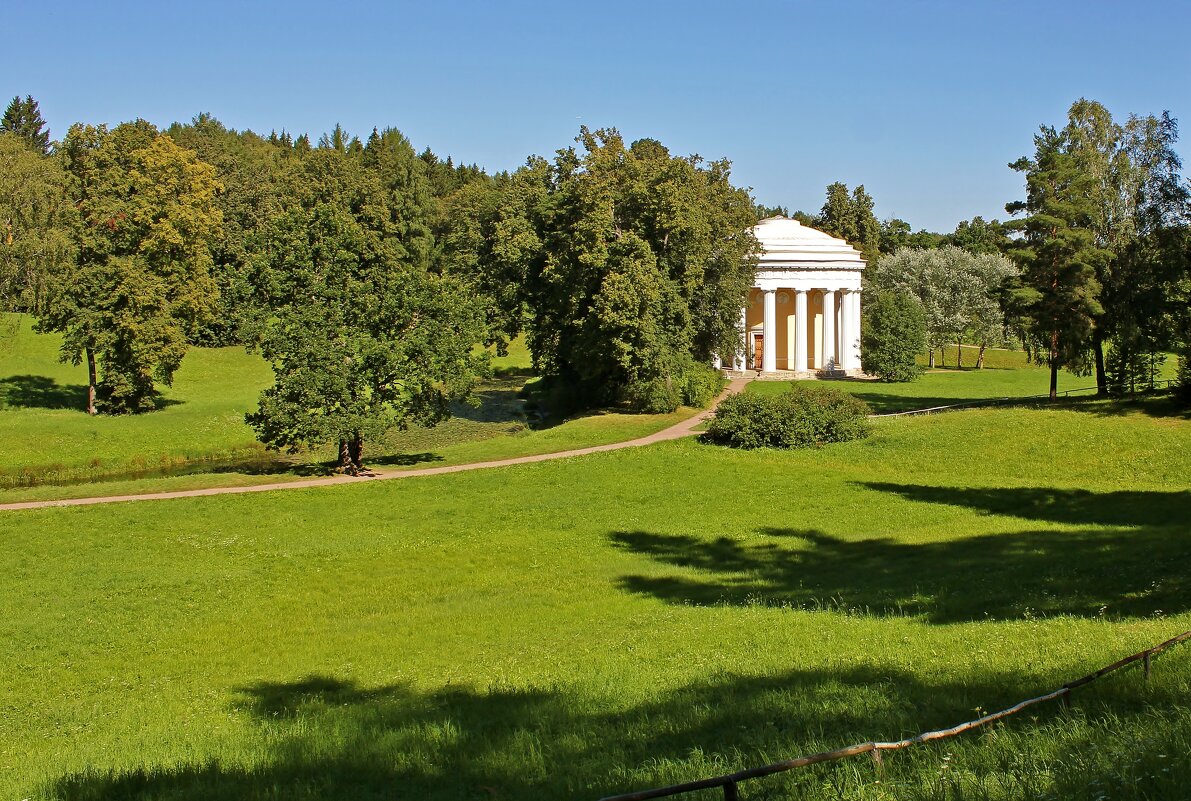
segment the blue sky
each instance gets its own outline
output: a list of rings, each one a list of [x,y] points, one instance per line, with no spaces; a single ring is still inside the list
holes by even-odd
[[[363,137],[375,126],[400,128],[416,145],[494,170],[515,168],[531,153],[547,155],[570,144],[580,125],[618,127],[629,141],[649,135],[678,153],[733,160],[735,182],[752,188],[759,201],[816,211],[831,180],[867,185],[879,217],[900,216],[916,228],[945,231],[973,215],[1004,217],[1003,204],[1023,194],[1022,179],[1005,164],[1032,151],[1032,134],[1042,122],[1061,125],[1069,104],[1082,95],[1102,102],[1118,117],[1168,111],[1191,127],[1191,64],[1185,42],[1191,4],[1176,2],[755,2],[749,3],[639,2],[233,3],[10,2],[5,7],[5,46],[0,52],[0,99],[32,93],[57,137],[74,121],[115,123],[140,116],[163,126],[207,110],[232,128],[321,133],[338,123]],[[1191,158],[1191,128],[1179,152]]]

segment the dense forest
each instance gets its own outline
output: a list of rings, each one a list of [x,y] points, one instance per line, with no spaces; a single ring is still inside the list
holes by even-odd
[[[437,422],[486,372],[483,344],[502,352],[513,337],[525,336],[550,403],[561,411],[604,404],[655,412],[708,401],[719,385],[710,360],[739,348],[739,309],[752,282],[756,244],[748,230],[757,220],[780,213],[846,239],[871,265],[865,304],[878,309],[881,292],[905,296],[920,307],[931,352],[946,341],[1019,342],[1040,362],[1096,374],[1102,391],[1143,380],[1170,350],[1183,354],[1183,387],[1191,385],[1187,358],[1191,334],[1187,186],[1173,148],[1178,129],[1168,114],[1115,121],[1101,104],[1078,100],[1062,130],[1044,126],[1035,137],[1035,154],[1010,165],[1026,175],[1026,200],[1009,203],[1010,221],[973,218],[946,234],[917,231],[900,219],[878,220],[866,187],[832,183],[817,214],[760,205],[732,180],[730,162],[675,155],[654,139],[626,143],[615,129],[581,130],[551,158],[533,155],[517,171],[493,173],[416,147],[396,128],[374,129],[362,139],[337,127],[320,137],[232,130],[207,113],[161,130],[141,119],[110,127],[77,123],[54,141],[33,97],[16,97],[0,123],[0,308],[35,315],[39,329],[63,334],[62,357],[89,368],[89,412],[125,413],[151,409],[156,384],[169,383],[189,345],[241,345],[260,351],[274,367],[276,380],[249,419],[264,443],[278,448],[338,441],[345,469],[359,469],[363,440],[388,428]]]

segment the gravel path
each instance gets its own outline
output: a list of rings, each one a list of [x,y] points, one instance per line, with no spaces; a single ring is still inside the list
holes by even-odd
[[[748,380],[737,378],[732,380],[710,409],[655,433],[631,440],[558,452],[448,466],[402,471],[373,472],[366,476],[353,477],[344,475],[322,478],[246,486],[216,487],[201,489],[125,495],[103,496],[0,504],[0,511],[88,505],[134,501],[144,501],[297,489],[436,475],[554,460],[647,445],[699,434],[695,429],[711,417],[715,408],[725,397],[742,391]]]

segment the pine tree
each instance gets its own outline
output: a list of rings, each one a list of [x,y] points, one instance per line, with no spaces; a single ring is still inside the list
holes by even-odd
[[[843,239],[860,251],[868,263],[875,263],[880,254],[882,226],[873,214],[874,201],[861,184],[850,193],[845,183],[835,182],[827,187],[827,197],[814,226],[827,233]]]
[[[7,131],[23,138],[36,150],[43,155],[49,152],[49,131],[41,115],[37,101],[27,95],[23,101],[19,96],[13,98],[0,121],[0,131]]]
[[[840,181],[827,186],[825,202],[816,220],[816,227],[824,232],[843,239],[851,244],[859,241],[860,233],[857,227],[852,198],[846,185]]]
[[[856,240],[847,240],[860,251],[868,264],[874,264],[880,256],[881,227],[873,212],[874,206],[873,198],[866,192],[864,185],[859,185],[854,189],[851,200],[852,213],[854,221],[853,225],[856,232]]]
[[[1043,342],[1050,371],[1050,398],[1057,398],[1057,372],[1063,367],[1085,374],[1090,371],[1088,358],[1096,316],[1104,311],[1099,299],[1101,287],[1096,275],[1111,253],[1097,244],[1091,225],[1096,216],[1096,176],[1084,169],[1080,159],[1072,152],[1070,134],[1044,126],[1035,137],[1035,157],[1011,163],[1010,167],[1026,174],[1028,199],[1007,204],[1006,210],[1012,214],[1028,210],[1030,216],[1012,224],[1025,234],[1023,246],[1013,252],[1023,265],[1022,286],[1017,292],[1033,336]]]

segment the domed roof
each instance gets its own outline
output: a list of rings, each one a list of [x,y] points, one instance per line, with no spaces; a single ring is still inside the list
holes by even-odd
[[[823,267],[863,270],[865,263],[860,253],[844,240],[801,224],[796,220],[780,217],[772,217],[761,221],[751,229],[761,246],[759,268],[780,268],[785,265],[792,267],[810,268]]]

